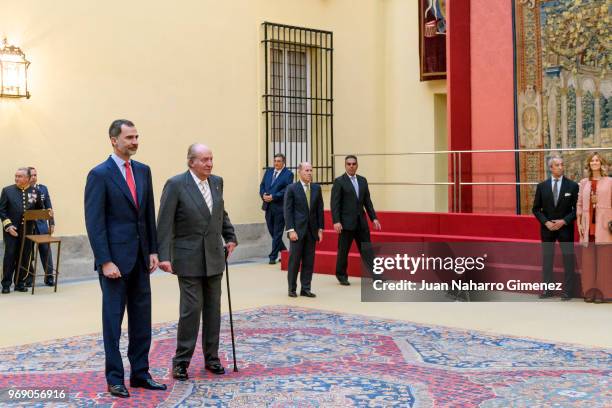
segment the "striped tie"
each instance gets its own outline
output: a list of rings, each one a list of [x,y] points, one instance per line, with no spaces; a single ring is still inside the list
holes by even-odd
[[[213,203],[209,185],[207,181],[200,181],[199,186],[200,186],[200,190],[208,207],[211,214],[212,214]]]

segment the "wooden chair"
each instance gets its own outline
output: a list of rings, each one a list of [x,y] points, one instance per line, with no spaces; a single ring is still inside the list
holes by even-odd
[[[48,234],[33,234],[27,235],[27,228],[28,222],[32,222],[40,220],[48,221],[53,218],[52,209],[43,209],[39,210],[26,210],[24,213],[24,219],[21,237],[21,245],[17,271],[17,275],[14,281],[19,282],[19,275],[22,269],[26,272],[26,278],[32,274],[32,295],[34,294],[37,271],[39,246],[45,244],[49,245],[49,254],[51,254],[51,244],[57,244],[57,249],[56,266],[50,271],[54,275],[55,285],[54,292],[57,292],[61,246],[61,239]],[[34,251],[29,251],[29,258],[27,264],[27,268],[22,266],[22,261],[26,240],[31,241],[34,246]],[[32,253],[34,253],[34,266],[32,272],[30,269],[32,261]],[[43,270],[48,264],[48,259],[43,260]]]

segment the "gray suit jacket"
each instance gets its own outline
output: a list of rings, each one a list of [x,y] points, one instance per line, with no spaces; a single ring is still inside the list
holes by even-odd
[[[190,277],[211,276],[222,274],[225,266],[225,257],[222,237],[226,242],[237,242],[233,227],[227,213],[224,209],[223,192],[223,178],[212,175],[208,178],[213,202],[213,209],[211,214],[199,189],[189,171],[170,178],[166,183],[162,193],[158,217],[158,239],[159,261],[172,261],[173,270],[179,277]]]

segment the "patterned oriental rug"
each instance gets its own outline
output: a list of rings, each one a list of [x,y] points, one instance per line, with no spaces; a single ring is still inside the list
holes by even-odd
[[[91,406],[194,407],[475,407],[610,407],[612,403],[612,351],[469,331],[310,309],[273,306],[234,313],[239,373],[231,372],[231,345],[227,315],[222,324],[221,359],[229,373],[217,377],[204,370],[201,352],[198,346],[189,371],[190,381],[176,382],[171,378],[170,365],[175,346],[176,322],[154,326],[150,358],[152,376],[169,384],[168,392],[160,392],[130,389],[132,397],[126,400],[113,399],[105,391],[103,346],[100,334],[62,339],[0,350],[0,390],[14,385],[23,388],[55,387],[67,390],[68,401],[52,403],[22,402],[22,406],[58,406],[87,407]]]

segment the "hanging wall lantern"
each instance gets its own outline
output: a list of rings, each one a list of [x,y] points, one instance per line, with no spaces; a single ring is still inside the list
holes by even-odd
[[[3,46],[0,50],[0,97],[20,98],[22,97],[29,98],[30,94],[27,87],[27,69],[30,63],[25,57],[25,55],[19,47],[13,46],[9,46],[6,37],[3,41]]]

